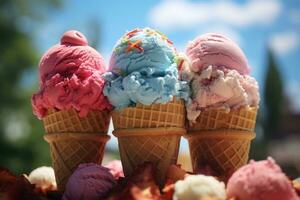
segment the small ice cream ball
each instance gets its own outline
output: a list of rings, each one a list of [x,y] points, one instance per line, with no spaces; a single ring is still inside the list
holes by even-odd
[[[233,198],[240,200],[251,200],[255,199],[264,200],[299,200],[295,190],[292,186],[292,183],[282,171],[281,169],[270,156],[267,160],[259,161],[257,162],[253,161],[237,170],[231,177],[228,182],[227,187],[227,191],[228,197]]]
[[[175,184],[175,191],[173,196],[173,200],[196,200],[208,198],[212,198],[215,200],[226,200],[226,196],[225,185],[223,182],[220,182],[216,179],[214,177],[201,175],[189,175],[183,180],[177,181]]]
[[[88,44],[88,42],[86,38],[83,34],[78,31],[74,30],[70,30],[66,32],[65,32],[62,37],[60,42],[61,44],[70,45],[87,46]]]
[[[108,168],[110,172],[114,177],[116,179],[121,178],[119,177],[124,177],[124,175],[121,161],[119,160],[115,160],[111,161],[104,166],[104,167]]]
[[[80,164],[73,174],[72,174],[67,183],[66,188],[62,200],[94,200],[103,199],[112,188],[116,185],[116,181],[112,174],[109,171],[109,169],[94,163],[88,163],[84,164]]]
[[[55,179],[55,175],[54,171],[52,167],[43,166],[35,169],[29,174],[28,179],[31,184],[34,184],[37,189],[41,189],[43,191],[52,190],[56,190],[57,188],[56,180]]]

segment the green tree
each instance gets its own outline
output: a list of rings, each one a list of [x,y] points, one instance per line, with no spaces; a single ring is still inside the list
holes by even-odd
[[[278,68],[275,58],[271,50],[269,48],[268,53],[268,63],[265,81],[264,94],[264,102],[265,114],[264,127],[265,137],[267,141],[274,137],[278,136],[278,129],[280,124],[280,120],[282,113],[284,96],[283,95],[283,83],[281,73]]]
[[[38,64],[38,52],[34,45],[31,32],[36,24],[43,19],[45,13],[52,9],[58,8],[60,4],[58,0],[49,0],[45,1],[31,0],[24,1],[12,0],[0,0],[0,53],[0,115],[0,166],[6,167],[18,173],[29,172],[32,168],[45,163],[50,164],[48,153],[48,147],[46,143],[41,143],[43,132],[41,123],[33,117],[31,109],[30,98],[32,92],[32,88],[27,88],[24,84],[24,77],[33,67],[36,68]]]

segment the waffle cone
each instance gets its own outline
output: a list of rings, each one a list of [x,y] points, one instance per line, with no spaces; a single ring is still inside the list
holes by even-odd
[[[122,163],[125,176],[132,174],[136,168],[146,162],[151,162],[156,168],[156,180],[162,187],[165,181],[165,177],[168,167],[172,164],[176,164],[178,156],[180,141],[181,136],[185,130],[182,128],[163,128],[144,128],[122,129],[114,131],[114,135],[119,138],[118,139],[120,155]]]
[[[78,166],[79,164],[84,163],[88,163],[92,162],[94,163],[101,164],[103,157],[105,147],[106,143],[109,138],[109,135],[104,135],[89,133],[60,133],[56,134],[55,133],[51,134],[46,134],[44,137],[47,142],[49,142],[53,168],[54,168],[57,183],[59,191],[63,191],[68,180],[70,176]]]
[[[110,115],[108,111],[92,111],[84,118],[79,117],[76,111],[72,109],[59,111],[49,110],[47,116],[43,120],[46,133],[44,138],[50,145],[50,151],[52,160],[52,164],[54,169],[57,183],[59,191],[63,191],[67,182],[69,177],[78,166],[79,164],[91,162],[101,164],[106,143],[109,139],[107,133]]]
[[[245,108],[234,110],[233,108],[229,113],[224,110],[211,110],[203,111],[197,119],[196,124],[188,127],[188,133],[186,136],[189,141],[190,154],[194,172],[204,173],[217,176],[222,180],[226,182],[233,172],[248,162],[248,159],[251,141],[255,136],[254,130],[255,126],[257,109],[256,107],[251,107],[249,108]]]
[[[114,111],[112,116],[114,127],[114,134],[118,139],[120,155],[124,172],[126,176],[130,175],[137,167],[145,162],[150,162],[157,166],[157,170],[156,179],[160,185],[163,185],[167,168],[172,164],[176,164],[179,150],[180,137],[185,133],[185,109],[183,100],[177,100],[176,99],[166,104],[155,104],[148,106],[137,104],[136,107],[131,107],[123,109],[119,111]]]

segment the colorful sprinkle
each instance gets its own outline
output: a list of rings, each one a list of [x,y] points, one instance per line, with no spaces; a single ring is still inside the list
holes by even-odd
[[[173,42],[171,40],[167,39],[167,42],[172,45],[173,45]]]
[[[178,70],[181,71],[183,66],[184,61],[185,60],[181,59],[178,65]]]
[[[168,38],[165,34],[157,30],[155,31],[163,38],[161,39],[167,40]]]
[[[128,41],[127,45],[129,46],[125,49],[126,54],[127,53],[131,51],[131,50],[135,48],[136,49],[138,49],[139,53],[143,52],[145,50],[140,46],[142,42],[141,40],[138,40],[134,42]]]
[[[145,29],[146,33],[149,35],[157,34],[157,32],[151,29]]]
[[[163,35],[161,35],[161,36],[163,40],[167,40],[168,39],[167,36]]]
[[[161,36],[162,39],[166,41],[170,44],[173,45],[173,42],[171,40],[170,41],[166,35],[159,31],[156,32]]]
[[[126,34],[127,37],[130,38],[136,34],[137,33],[141,31],[140,29],[135,29],[131,31]]]

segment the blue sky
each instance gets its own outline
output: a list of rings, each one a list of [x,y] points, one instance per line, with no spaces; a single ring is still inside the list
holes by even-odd
[[[155,0],[107,1],[93,0],[87,1],[73,0],[69,0],[64,2],[63,9],[49,13],[47,17],[43,22],[35,33],[35,40],[38,48],[41,54],[54,44],[59,42],[60,36],[66,31],[70,29],[76,29],[85,34],[88,38],[91,31],[91,20],[96,20],[101,26],[100,44],[98,49],[105,58],[107,64],[112,49],[116,41],[123,35],[125,31],[138,27],[150,27],[158,29],[165,33],[174,43],[178,50],[184,50],[187,43],[198,35],[207,32],[217,32],[222,33],[230,37],[238,43],[244,51],[252,68],[252,74],[258,81],[262,89],[264,77],[266,60],[265,61],[267,47],[270,46],[276,54],[279,65],[285,81],[286,93],[293,98],[292,104],[295,110],[300,111],[300,1],[296,0],[249,0],[227,1],[223,0],[215,1],[173,0],[167,0],[159,1]]]

